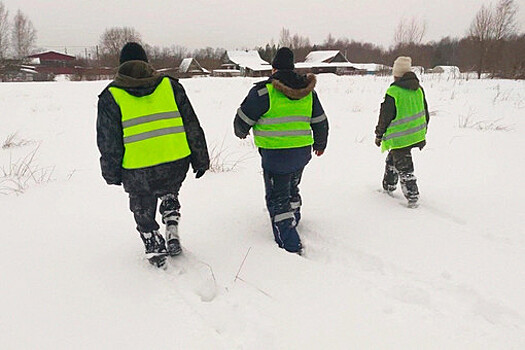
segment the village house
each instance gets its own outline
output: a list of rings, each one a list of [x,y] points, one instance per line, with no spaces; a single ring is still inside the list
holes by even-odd
[[[197,76],[205,76],[210,75],[209,71],[201,66],[197,60],[193,58],[185,58],[181,63],[178,69],[177,76],[180,78],[187,78]]]
[[[223,58],[223,63],[220,69],[213,70],[213,76],[237,76],[260,77],[270,76],[271,74],[272,68],[270,64],[262,59],[256,50],[244,51],[227,51]]]
[[[353,66],[357,68],[358,69],[360,74],[366,75],[387,76],[392,74],[392,67],[386,65],[373,63],[353,63]]]
[[[320,51],[311,51],[306,57],[304,62],[300,62],[295,65],[297,71],[302,74],[309,73],[319,74],[320,73],[331,73],[340,75],[359,74],[359,70],[351,63],[346,58],[339,50],[324,50]]]

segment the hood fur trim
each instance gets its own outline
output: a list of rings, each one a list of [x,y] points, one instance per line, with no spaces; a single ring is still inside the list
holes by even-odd
[[[118,71],[114,80],[114,85],[125,88],[148,87],[155,86],[161,76],[151,65],[145,62],[136,60],[134,61],[128,61],[119,66]]]
[[[284,94],[291,99],[297,100],[305,97],[314,90],[317,81],[315,74],[308,73],[306,76],[306,80],[309,84],[305,87],[300,89],[295,89],[288,86],[276,79],[272,80],[272,84],[274,88],[280,91]]]

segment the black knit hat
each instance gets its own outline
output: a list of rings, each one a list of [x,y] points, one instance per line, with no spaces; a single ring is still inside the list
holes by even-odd
[[[294,68],[294,55],[293,53],[290,49],[286,47],[282,47],[277,51],[275,56],[272,62],[272,66],[274,69],[281,70],[293,70]]]
[[[134,60],[138,60],[148,62],[147,56],[145,51],[141,45],[135,42],[129,42],[124,45],[121,51],[120,56],[120,64],[129,61]]]

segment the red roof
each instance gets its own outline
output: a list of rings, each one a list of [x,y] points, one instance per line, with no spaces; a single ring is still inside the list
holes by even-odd
[[[45,52],[29,56],[27,57],[30,58],[38,58],[42,61],[69,61],[77,59],[75,58],[77,57],[73,56],[54,51],[48,51],[46,52]]]

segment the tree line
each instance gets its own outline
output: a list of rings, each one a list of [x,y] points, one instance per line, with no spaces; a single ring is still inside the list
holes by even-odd
[[[402,18],[393,32],[393,45],[386,49],[376,44],[356,41],[346,38],[336,38],[329,34],[323,42],[312,44],[309,38],[296,33],[292,34],[288,28],[282,28],[277,44],[273,39],[265,45],[254,47],[265,61],[271,61],[279,47],[287,46],[293,50],[296,56],[296,61],[302,61],[311,50],[340,50],[352,63],[374,63],[391,65],[395,58],[401,55],[411,56],[414,65],[430,68],[440,65],[450,65],[457,66],[463,71],[477,71],[479,78],[484,72],[496,77],[525,79],[525,34],[519,30],[516,18],[519,9],[515,0],[500,0],[495,4],[482,4],[462,38],[445,37],[438,41],[423,42],[426,32],[426,23],[416,18]],[[215,69],[221,65],[226,49],[208,47],[192,51],[182,46],[159,47],[149,45],[143,42],[141,34],[132,27],[114,27],[107,29],[101,34],[98,45],[82,58],[79,58],[80,64],[92,67],[117,67],[121,47],[128,41],[143,43],[151,63],[157,68],[177,67],[185,57],[195,57],[204,68]],[[8,21],[8,11],[0,1],[0,60],[10,56],[20,59],[29,55],[35,50],[36,32],[30,20],[19,9],[12,21]]]

